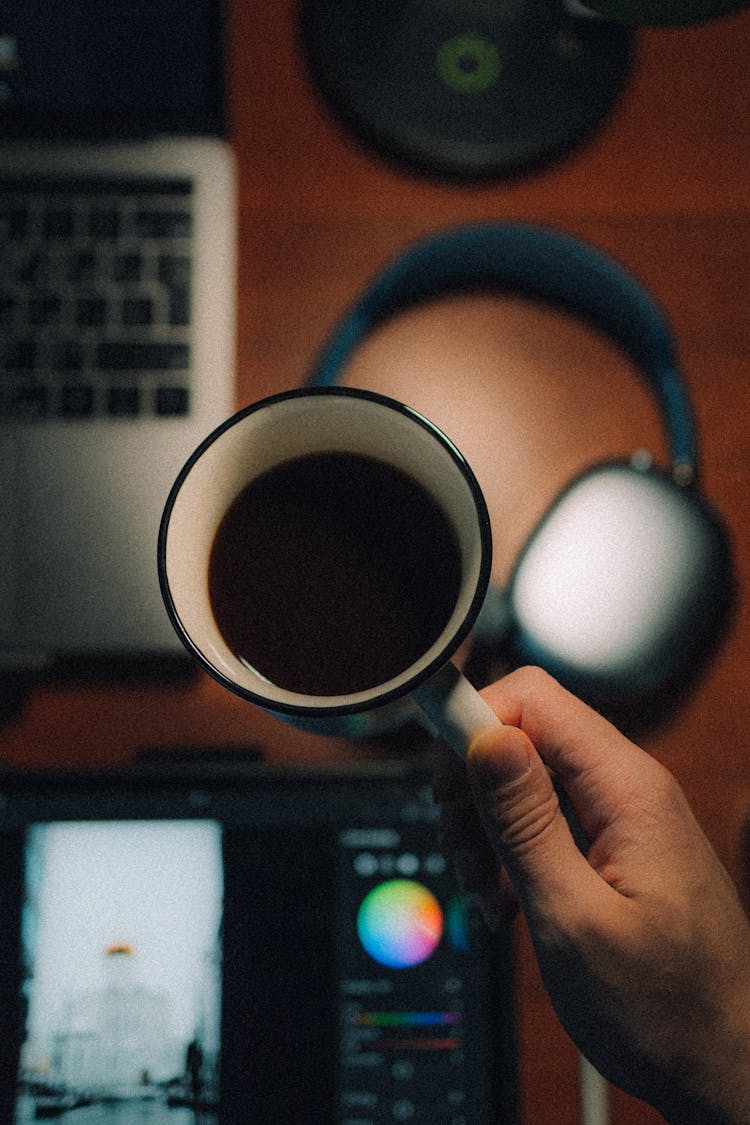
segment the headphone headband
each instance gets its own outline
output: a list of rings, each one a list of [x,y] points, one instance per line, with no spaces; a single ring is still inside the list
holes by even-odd
[[[367,287],[338,324],[318,359],[309,381],[314,385],[334,385],[351,355],[368,334],[392,316],[409,307],[450,293],[483,290],[509,291],[561,307],[604,331],[640,369],[658,400],[675,478],[682,482],[693,478],[697,463],[697,440],[692,408],[678,367],[671,329],[656,301],[633,275],[606,254],[581,240],[543,226],[515,222],[471,224],[453,228],[422,240],[391,260]]]

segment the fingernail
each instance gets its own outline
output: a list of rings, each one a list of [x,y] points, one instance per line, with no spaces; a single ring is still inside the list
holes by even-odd
[[[511,784],[520,779],[530,771],[532,746],[530,741],[523,731],[514,727],[504,726],[497,729],[489,729],[480,733],[472,742],[469,748],[468,758],[473,774],[480,784],[494,787]]]

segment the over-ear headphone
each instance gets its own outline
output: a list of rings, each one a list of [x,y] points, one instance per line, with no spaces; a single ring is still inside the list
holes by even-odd
[[[655,300],[632,274],[602,251],[569,235],[543,226],[520,223],[479,223],[449,229],[413,245],[385,266],[342,317],[320,354],[308,381],[313,385],[335,385],[354,350],[374,328],[407,307],[456,292],[508,291],[563,308],[604,332],[636,364],[656,398],[665,431],[670,471],[657,470],[644,455],[587,468],[561,492],[534,530],[515,563],[506,590],[491,593],[475,630],[475,650],[505,655],[513,663],[532,661],[541,665],[577,693],[625,725],[646,726],[681,700],[723,634],[733,602],[734,584],[729,536],[719,515],[698,493],[698,441],[692,406],[678,365],[671,327]]]

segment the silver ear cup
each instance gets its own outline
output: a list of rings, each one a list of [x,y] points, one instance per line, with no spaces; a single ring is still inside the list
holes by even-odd
[[[516,564],[508,590],[508,607],[514,623],[516,648],[528,659],[538,661],[581,694],[612,701],[646,698],[665,690],[676,677],[701,661],[708,637],[721,623],[729,571],[729,549],[720,525],[703,503],[659,473],[638,471],[626,463],[612,463],[585,472],[557,498],[527,543]]]

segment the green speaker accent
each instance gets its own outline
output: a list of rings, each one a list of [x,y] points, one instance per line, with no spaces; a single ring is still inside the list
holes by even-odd
[[[702,23],[728,16],[750,7],[750,0],[583,0],[586,7],[606,18],[633,26],[676,26]]]
[[[467,33],[452,37],[441,44],[436,57],[435,63],[438,74],[447,87],[451,90],[461,94],[481,93],[492,87],[498,80],[501,69],[500,55],[494,43],[482,35]]]

